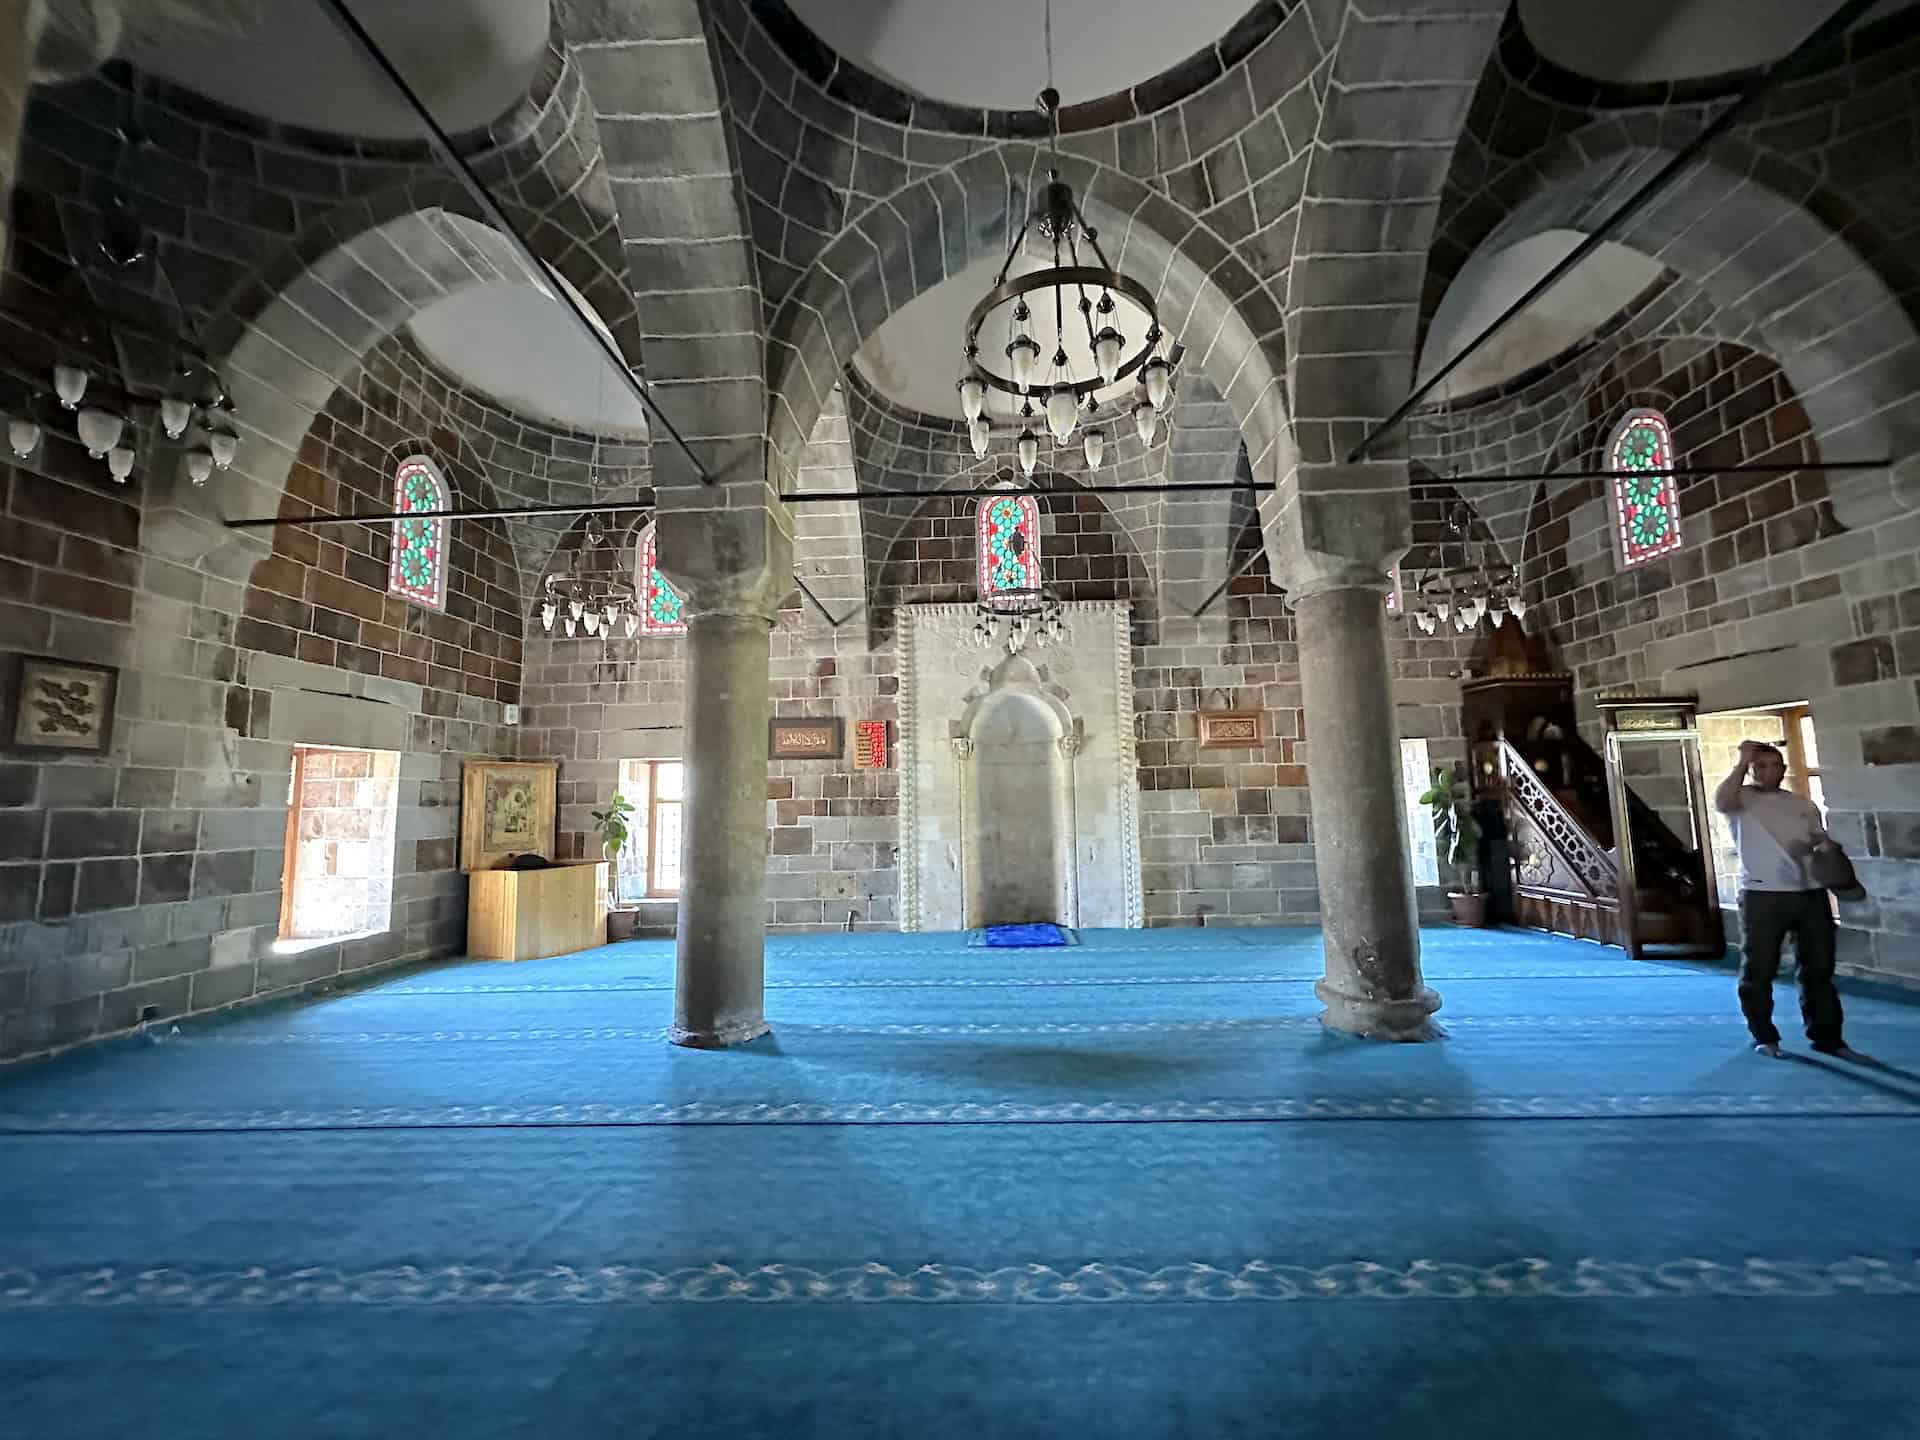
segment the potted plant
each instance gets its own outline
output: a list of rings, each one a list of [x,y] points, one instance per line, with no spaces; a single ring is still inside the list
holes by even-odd
[[[1435,767],[1432,787],[1420,797],[1420,802],[1430,806],[1438,853],[1466,878],[1462,890],[1449,890],[1448,897],[1457,923],[1477,927],[1485,924],[1487,896],[1480,886],[1477,862],[1480,830],[1470,813],[1470,788],[1447,767]]]
[[[616,793],[605,809],[591,812],[601,839],[604,858],[609,862],[617,864],[618,855],[629,836],[629,824],[634,811],[632,803],[624,794]]]

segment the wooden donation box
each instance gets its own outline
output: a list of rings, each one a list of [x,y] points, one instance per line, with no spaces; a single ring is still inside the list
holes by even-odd
[[[536,870],[476,870],[469,875],[468,953],[472,958],[515,961],[553,956],[607,944],[609,865],[602,861],[562,865]]]

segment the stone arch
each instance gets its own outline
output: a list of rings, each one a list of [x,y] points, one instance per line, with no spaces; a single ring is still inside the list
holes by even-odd
[[[1920,418],[1909,401],[1920,388],[1920,333],[1895,294],[1842,233],[1821,217],[1815,182],[1786,163],[1770,159],[1752,173],[1733,167],[1723,152],[1696,164],[1613,238],[1646,254],[1695,285],[1719,307],[1719,336],[1767,353],[1780,364],[1812,418],[1822,451],[1835,458],[1893,457],[1899,464],[1888,470],[1833,475],[1835,513],[1848,526],[1866,525],[1920,507],[1920,473],[1911,458],[1920,444]],[[1605,123],[1569,136],[1561,150],[1538,167],[1536,182],[1516,196],[1512,213],[1483,243],[1506,246],[1553,228],[1587,230],[1625,188],[1673,158],[1671,148],[1628,144],[1615,124]]]
[[[504,279],[548,285],[525,265],[513,243],[488,225],[441,205],[400,208],[417,190],[387,196],[387,207],[398,212],[325,249],[243,321],[231,318],[213,352],[234,400],[241,436],[238,460],[203,488],[193,488],[182,470],[175,474],[149,528],[150,544],[169,558],[243,572],[267,547],[258,532],[223,531],[217,523],[228,517],[276,514],[302,437],[334,391],[371,350],[425,306],[471,285]],[[453,198],[443,189],[427,197],[438,201]],[[581,269],[581,278],[598,288],[597,278]]]
[[[779,477],[793,476],[815,420],[861,344],[894,312],[916,296],[988,254],[1002,254],[1035,183],[1043,183],[1049,157],[1039,148],[1010,146],[974,155],[907,185],[851,222],[803,273],[779,308],[768,341],[770,469]],[[1195,217],[1145,185],[1105,165],[1063,155],[1059,170],[1075,186],[1088,221],[1099,230],[1109,258],[1155,293],[1163,327],[1187,348],[1182,370],[1204,374],[1231,408],[1259,474],[1283,473],[1292,465],[1292,438],[1281,377],[1279,309],[1268,292]]]

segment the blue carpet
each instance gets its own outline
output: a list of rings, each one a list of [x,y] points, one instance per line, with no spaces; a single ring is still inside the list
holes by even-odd
[[[1752,1057],[1726,972],[1521,933],[1429,931],[1425,961],[1447,1037],[1427,1046],[1372,1045],[1326,1034],[1316,1024],[1317,930],[1082,932],[1070,952],[992,951],[960,935],[783,937],[768,944],[770,1038],[721,1054],[670,1047],[672,945],[631,942],[546,962],[436,966],[325,1000],[271,1006],[18,1070],[0,1082],[0,1434],[41,1436],[748,1435],[1007,1435],[1911,1436],[1920,1433],[1911,1337],[1920,1331],[1920,1007],[1849,996],[1849,1038],[1881,1066]]]

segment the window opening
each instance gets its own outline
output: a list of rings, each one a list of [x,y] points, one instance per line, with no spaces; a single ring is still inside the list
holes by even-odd
[[[637,549],[636,588],[640,596],[638,633],[650,636],[676,636],[686,634],[683,599],[657,568],[656,522],[649,522],[640,533]]]
[[[319,940],[384,931],[391,927],[399,764],[397,752],[323,747],[295,746],[290,784],[279,938],[282,942]]]
[[[1646,472],[1671,469],[1674,463],[1671,436],[1665,418],[1655,409],[1631,410],[1616,428],[1608,445],[1608,468],[1615,472],[1612,484],[1613,531],[1616,556],[1622,567],[1635,566],[1675,550],[1681,543],[1680,511],[1674,477]]]
[[[1402,781],[1412,874],[1416,885],[1436,886],[1440,883],[1437,856],[1437,841],[1432,824],[1430,807],[1421,804],[1419,799],[1432,785],[1428,746],[1425,739],[1401,739],[1400,744],[1402,768]]]
[[[399,463],[395,476],[394,509],[403,516],[393,521],[389,575],[389,591],[428,608],[441,609],[445,607],[449,521],[445,518],[411,518],[414,512],[434,512],[450,508],[448,488],[437,467],[426,456],[413,456]]]
[[[684,764],[678,760],[629,760],[622,763],[619,789],[634,807],[628,840],[618,856],[615,896],[622,904],[677,896],[680,886],[681,842],[684,796]]]
[[[1031,496],[1022,493],[989,496],[978,503],[976,523],[979,598],[1010,591],[1038,591],[1042,586],[1037,505]]]

